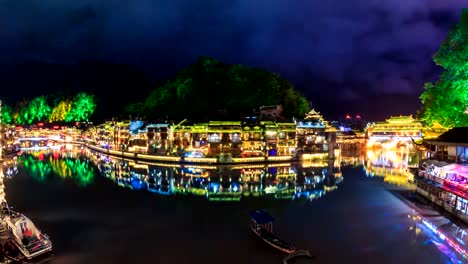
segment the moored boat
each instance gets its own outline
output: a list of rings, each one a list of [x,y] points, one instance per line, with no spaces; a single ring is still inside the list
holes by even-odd
[[[37,257],[42,256],[52,251],[52,243],[48,236],[39,230],[28,217],[18,212],[11,210],[6,203],[2,203],[1,220],[9,238],[9,242],[15,246],[20,253],[19,259],[24,258],[28,260],[34,259]]]
[[[281,239],[272,232],[274,218],[266,212],[262,210],[256,210],[254,211],[250,211],[249,214],[252,219],[252,223],[250,227],[253,232],[263,240],[275,248],[289,254],[295,251],[295,248],[289,243]]]

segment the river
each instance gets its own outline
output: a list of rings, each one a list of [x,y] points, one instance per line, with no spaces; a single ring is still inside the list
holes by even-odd
[[[274,232],[300,249],[308,249],[315,257],[311,263],[462,263],[467,260],[449,244],[424,225],[414,208],[398,193],[414,191],[407,165],[417,163],[415,156],[407,153],[373,152],[360,156],[349,156],[330,162],[303,164],[261,164],[238,166],[190,166],[145,163],[114,158],[78,147],[70,146],[59,150],[43,150],[23,152],[5,168],[5,194],[9,205],[28,216],[41,230],[50,236],[54,244],[54,253],[49,263],[280,263],[284,255],[257,238],[249,229],[248,211],[261,208],[275,216]]]

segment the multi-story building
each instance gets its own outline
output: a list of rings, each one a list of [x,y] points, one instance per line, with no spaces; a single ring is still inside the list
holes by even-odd
[[[106,122],[95,127],[95,132],[94,139],[98,145],[102,147],[109,148],[111,147],[114,141],[114,130],[113,121],[104,121]]]
[[[241,155],[241,149],[242,143],[241,136],[242,134],[241,121],[210,121],[208,124],[208,150],[209,148],[208,156],[215,156],[221,154],[221,153],[226,154],[230,153],[233,157],[237,157]]]
[[[301,154],[308,153],[327,153],[328,136],[330,127],[316,111],[312,110],[305,119],[297,122],[260,120],[252,118],[241,121],[212,121],[205,123],[188,124],[186,119],[177,124],[146,124],[142,121],[123,122],[109,121],[96,127],[94,134],[97,142],[103,147],[111,146],[112,149],[151,154],[191,158],[221,158],[227,161],[233,158],[256,158],[251,161],[277,160],[290,160],[293,156],[298,158],[304,156],[295,156],[300,148]]]
[[[165,154],[167,150],[169,145],[168,138],[168,131],[169,125],[167,124],[148,124],[146,127],[147,132],[148,146],[148,153]]]
[[[279,156],[286,156],[293,155],[295,154],[296,146],[296,124],[291,122],[278,122],[277,124],[276,122],[278,134],[277,145],[277,153],[275,153]]]
[[[114,122],[114,129],[113,142],[117,149],[129,145],[130,133],[130,122],[128,121],[121,121],[119,122]]]
[[[367,147],[372,148],[376,147],[395,148],[409,145],[414,140],[418,140],[422,139],[422,130],[423,126],[421,122],[411,116],[392,116],[384,122],[377,122],[368,124],[367,131],[368,140]]]
[[[303,120],[298,120],[296,123],[296,131],[297,149],[301,151],[304,154],[322,153],[328,151],[328,148],[326,134],[327,123],[319,113],[312,109],[306,116]]]
[[[256,122],[245,122],[242,127],[242,132],[241,136],[242,140],[241,155],[243,157],[260,157],[265,156],[264,150],[266,149],[265,145],[263,133],[263,128]]]

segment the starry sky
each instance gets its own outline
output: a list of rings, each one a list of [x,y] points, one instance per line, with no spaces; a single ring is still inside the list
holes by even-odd
[[[57,78],[66,79],[68,75],[57,69],[91,61],[106,62],[89,68],[98,71],[109,64],[128,65],[135,72],[142,71],[147,81],[128,81],[130,88],[144,96],[149,87],[173,76],[186,65],[192,63],[200,56],[210,56],[226,62],[264,68],[278,73],[287,78],[306,95],[314,107],[330,118],[358,113],[370,119],[382,119],[395,114],[414,114],[419,107],[419,98],[425,82],[436,80],[440,71],[431,58],[459,17],[464,0],[330,0],[324,1],[302,0],[234,0],[230,1],[208,0],[118,0],[114,1],[96,0],[40,0],[1,0],[0,5],[0,78],[4,79],[0,96],[15,99],[26,94],[36,94],[47,90],[47,84]],[[104,80],[97,89],[109,90]],[[43,70],[54,64],[53,70]],[[109,75],[119,75],[111,70]],[[26,67],[32,61],[34,66]],[[71,85],[64,80],[64,86]]]

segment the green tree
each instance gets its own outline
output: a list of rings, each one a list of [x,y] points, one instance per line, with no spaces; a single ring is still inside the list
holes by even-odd
[[[81,92],[75,96],[71,104],[71,107],[66,116],[65,119],[66,122],[79,121],[87,121],[94,112],[96,108],[96,104],[95,100],[94,95],[89,95],[83,92]]]
[[[443,72],[441,73],[437,82],[425,84],[425,90],[421,95],[422,107],[420,111],[421,118],[428,126],[436,121],[445,126],[468,126],[468,114],[466,110],[468,109],[468,9],[463,9],[460,22],[450,33],[437,52],[433,57],[435,63],[443,68]]]
[[[37,121],[48,121],[51,110],[50,106],[48,105],[47,100],[45,96],[40,96],[35,98],[34,98],[26,104],[23,105],[18,113],[17,122],[21,124],[31,124]]]
[[[10,124],[12,123],[14,119],[13,118],[13,109],[9,105],[4,103],[4,101],[2,101],[2,108],[1,115],[2,123],[6,124]]]

